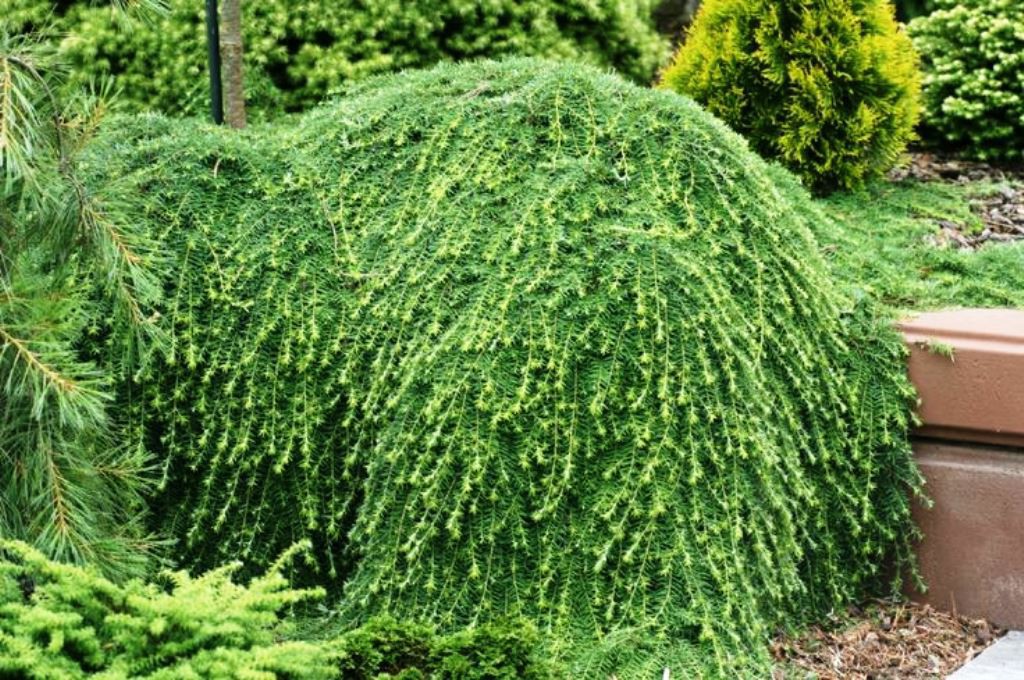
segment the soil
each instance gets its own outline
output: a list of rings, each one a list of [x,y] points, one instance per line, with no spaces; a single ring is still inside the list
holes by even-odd
[[[935,610],[926,605],[881,599],[863,608],[854,608],[841,617],[834,617],[829,624],[813,628],[799,637],[778,636],[773,644],[773,653],[777,662],[773,680],[916,680],[943,678],[976,656],[1005,632],[983,620],[972,620]]]
[[[989,185],[988,189],[971,198],[971,208],[981,221],[982,229],[944,219],[936,220],[937,232],[933,240],[939,246],[952,246],[965,249],[976,249],[985,243],[996,242],[1011,242],[1024,240],[1024,165],[1016,164],[995,165],[928,153],[912,153],[907,164],[892,171],[889,176],[891,181],[899,182],[908,180],[929,182],[940,181],[963,185],[976,184]]]

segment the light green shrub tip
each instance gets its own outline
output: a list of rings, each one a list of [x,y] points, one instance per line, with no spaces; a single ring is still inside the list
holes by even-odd
[[[662,86],[689,95],[748,139],[760,155],[780,162],[800,176],[806,185],[818,192],[856,188],[892,168],[912,137],[919,115],[920,79],[914,47],[896,24],[890,0],[813,0],[809,2],[778,2],[774,0],[705,0],[683,46],[662,76]]]
[[[344,586],[343,611],[358,619],[378,612],[426,618],[446,628],[518,614],[532,618],[581,677],[634,677],[670,664],[674,675],[763,675],[768,661],[763,643],[774,627],[841,604],[876,586],[884,560],[907,563],[911,538],[908,492],[918,483],[906,441],[909,396],[899,339],[875,311],[833,284],[808,226],[824,218],[790,176],[759,161],[744,141],[685,97],[633,86],[587,67],[513,59],[389,76],[355,87],[341,100],[283,124],[241,133],[151,117],[118,121],[97,150],[95,183],[116,175],[136,185],[139,214],[178,257],[163,311],[175,339],[166,363],[124,389],[135,429],[166,461],[163,496],[154,511],[194,564],[239,557],[260,563],[300,536],[312,539],[320,578]]]
[[[444,635],[429,625],[379,616],[339,635],[307,624],[304,632],[311,640],[298,640],[298,631],[284,619],[288,607],[324,597],[321,590],[290,590],[280,571],[309,546],[296,546],[284,553],[270,570],[244,586],[231,581],[240,566],[235,562],[194,579],[183,572],[166,573],[150,583],[133,580],[119,584],[107,580],[93,570],[54,562],[24,543],[0,540],[0,677],[28,680],[103,678],[246,680],[326,680],[330,678],[369,680],[430,678],[437,680],[553,679],[565,674],[544,655],[539,632],[529,621],[506,620]]]

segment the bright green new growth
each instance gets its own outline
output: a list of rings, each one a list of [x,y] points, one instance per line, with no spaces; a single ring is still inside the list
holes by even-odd
[[[662,86],[692,97],[743,135],[762,156],[782,162],[817,192],[855,188],[891,169],[911,139],[919,114],[920,77],[911,41],[897,28],[890,0],[813,0],[806,2],[767,0],[705,0],[684,44],[663,76]]]
[[[527,615],[552,636],[552,652],[574,659],[579,677],[630,676],[671,665],[674,676],[763,673],[767,660],[762,644],[773,628],[849,600],[878,584],[880,564],[909,556],[908,491],[918,483],[905,438],[909,395],[898,337],[831,281],[808,225],[824,218],[787,174],[764,165],[737,136],[685,97],[636,87],[588,68],[517,59],[380,78],[299,119],[238,134],[150,117],[121,122],[110,132],[95,167],[135,183],[141,212],[178,258],[163,315],[173,327],[173,351],[132,396],[142,434],[167,460],[164,498],[157,509],[191,561],[208,564],[237,555],[259,563],[301,536],[314,540],[317,566],[344,583],[346,614],[426,617],[446,628],[509,615]]]
[[[89,569],[52,562],[26,544],[0,541],[0,676],[30,680],[49,678],[76,679],[101,675],[108,678],[160,678],[165,680],[193,678],[310,679],[336,677],[335,667],[326,646],[302,642],[278,642],[279,612],[291,604],[323,595],[315,590],[291,591],[280,572],[287,555],[267,573],[244,587],[230,581],[238,565],[225,566],[194,579],[182,572],[164,574],[162,584],[134,581],[118,586]]]
[[[372,75],[431,65],[443,60],[462,60],[516,54],[570,59],[613,69],[646,84],[668,56],[667,42],[654,29],[652,15],[657,0],[433,0],[427,3],[394,0],[262,0],[245,4],[243,21],[249,110],[258,116],[306,108],[320,102],[328,91]],[[163,16],[154,14],[126,31],[111,22],[110,9],[89,0],[61,2],[63,14],[57,17],[56,28],[70,36],[59,43],[61,56],[72,66],[75,85],[108,73],[116,77],[123,103],[135,110],[155,110],[173,114],[205,115],[209,104],[203,3],[192,0],[168,0],[169,12]],[[51,0],[8,0],[13,21],[36,27],[53,7]]]
[[[946,142],[982,160],[1000,159],[1017,160],[1024,158],[1024,4],[1017,0],[936,0],[936,12],[911,22],[909,29],[915,46],[921,54],[925,73],[924,84],[925,122]]]

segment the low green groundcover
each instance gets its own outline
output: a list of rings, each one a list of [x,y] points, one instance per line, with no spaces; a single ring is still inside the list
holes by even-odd
[[[193,579],[184,573],[164,573],[157,582],[116,584],[89,569],[55,563],[25,544],[0,541],[0,676],[7,679],[148,678],[152,679],[267,680],[281,679],[414,680],[426,678],[460,680],[539,680],[560,677],[560,670],[542,653],[538,631],[528,622],[508,620],[443,635],[430,625],[378,617],[339,636],[307,641],[283,639],[296,633],[286,609],[297,603],[322,597],[322,590],[290,590],[281,570],[297,550],[287,553],[268,572],[244,586],[231,581],[239,565],[228,565]]]
[[[939,245],[940,222],[956,223],[967,233],[980,233],[985,227],[971,209],[971,203],[984,196],[1006,188],[984,182],[965,185],[905,180],[901,182],[877,182],[859,194],[834,194],[822,206],[836,220],[823,222],[824,228],[817,231],[818,241],[834,263],[833,271],[840,278],[860,286],[872,297],[895,309],[899,314],[954,307],[999,307],[1024,308],[1024,242],[1009,243],[991,242],[975,250],[958,248],[954,245]]]
[[[577,677],[644,677],[668,665],[674,677],[766,675],[769,663],[764,641],[777,626],[797,623],[877,587],[885,564],[897,575],[910,558],[909,493],[919,483],[906,440],[911,392],[903,372],[901,343],[874,307],[833,282],[810,228],[827,219],[789,175],[760,161],[741,139],[689,100],[672,93],[645,90],[587,67],[513,59],[387,76],[352,88],[339,101],[274,126],[239,132],[155,117],[123,119],[110,126],[92,161],[92,182],[123,181],[133,186],[140,216],[163,241],[173,264],[163,316],[173,334],[169,354],[122,389],[131,429],[158,457],[164,477],[153,515],[191,566],[240,557],[260,565],[302,537],[315,544],[307,575],[341,591],[343,620],[357,621],[381,612],[429,620],[445,629],[514,615],[526,615],[546,634],[551,655],[570,662]]]

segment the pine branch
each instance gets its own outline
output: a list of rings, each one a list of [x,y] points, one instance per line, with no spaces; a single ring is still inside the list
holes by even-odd
[[[102,93],[65,99],[55,88],[56,71],[44,41],[24,36],[11,37],[0,29],[0,210],[4,230],[0,290],[0,365],[5,420],[0,425],[0,453],[14,464],[0,470],[0,487],[4,494],[0,533],[21,538],[62,559],[93,562],[112,574],[125,575],[140,569],[157,543],[140,524],[147,456],[141,449],[114,445],[109,438],[110,385],[114,377],[137,369],[162,338],[155,314],[146,314],[161,296],[159,278],[150,267],[160,261],[153,243],[112,217],[79,179],[78,159],[108,107]],[[85,330],[102,327],[109,335],[108,347],[124,350],[101,355],[102,368],[82,358],[89,344]]]
[[[14,180],[25,181],[34,194],[45,195],[39,176],[40,163],[45,163],[55,135],[57,150],[63,148],[55,96],[39,69],[48,54],[45,44],[24,36],[11,36],[0,30],[0,169],[8,188]]]
[[[79,429],[90,424],[104,423],[103,402],[111,398],[88,383],[95,381],[96,375],[86,375],[83,380],[66,371],[67,364],[75,364],[72,351],[58,344],[51,344],[43,351],[32,350],[28,340],[14,336],[7,327],[0,325],[0,362],[7,358],[9,352],[13,354],[13,366],[8,366],[4,389],[8,398],[26,397],[32,402],[32,417],[40,420],[52,397],[55,401],[62,421]],[[65,371],[58,368],[61,363],[65,364]],[[87,370],[80,365],[74,367]]]

